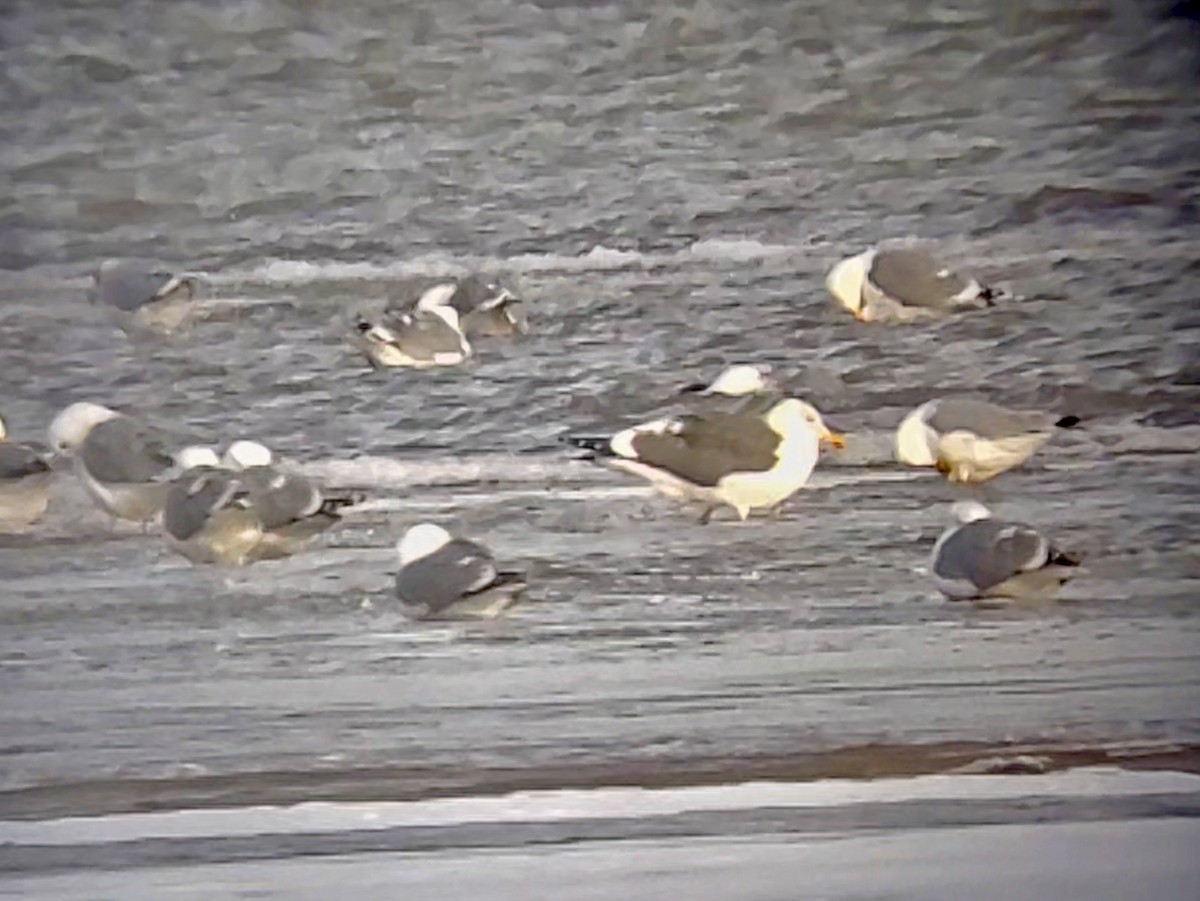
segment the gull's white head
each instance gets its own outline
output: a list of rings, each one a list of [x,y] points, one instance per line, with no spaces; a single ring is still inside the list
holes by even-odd
[[[3,417],[0,417],[0,442],[7,440],[7,429]]]
[[[224,467],[235,470],[241,470],[257,466],[270,466],[274,458],[271,452],[264,444],[250,440],[239,440],[232,443],[226,450],[222,456],[220,462]]]
[[[775,389],[775,383],[770,376],[771,368],[768,364],[735,364],[724,369],[712,383],[699,392],[705,394],[716,394],[735,397],[768,392]]]
[[[77,402],[68,406],[53,419],[48,430],[48,440],[53,451],[57,453],[71,452],[79,448],[96,425],[121,416],[116,411],[98,404],[87,402]]]
[[[433,523],[421,523],[410,528],[397,543],[396,548],[403,566],[430,555],[441,549],[453,539],[450,533],[443,528]]]
[[[869,250],[861,254],[842,260],[831,269],[825,280],[825,285],[830,294],[847,310],[857,318],[862,319],[864,315],[863,288],[874,257],[874,250]]]
[[[181,449],[175,456],[176,463],[180,468],[185,470],[200,467],[208,467],[217,468],[221,467],[221,461],[215,449],[209,446],[199,445],[190,445]]]
[[[956,521],[964,524],[984,519],[989,519],[992,515],[990,510],[980,502],[972,500],[959,500],[951,506],[951,514]]]
[[[434,285],[425,291],[417,301],[416,308],[420,310],[433,311],[448,304],[458,290],[458,284],[454,280]]]
[[[785,435],[793,434],[803,429],[809,430],[821,442],[827,443],[837,448],[845,447],[845,440],[843,436],[830,430],[825,424],[819,411],[810,404],[795,398],[788,398],[773,406],[766,416],[766,421],[771,428],[780,434]]]

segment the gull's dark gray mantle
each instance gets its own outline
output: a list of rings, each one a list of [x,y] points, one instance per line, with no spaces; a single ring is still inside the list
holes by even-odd
[[[190,469],[181,474],[172,483],[166,494],[163,511],[163,526],[168,535],[179,541],[187,541],[195,538],[211,521],[213,516],[247,494],[239,481],[239,474],[221,468],[204,466]]]
[[[983,400],[956,397],[939,399],[935,402],[925,420],[930,427],[940,434],[947,434],[954,431],[966,431],[987,439],[998,439],[1051,430],[1056,425],[1066,428],[1078,424],[1078,419],[1072,416],[1060,418],[1038,411],[1014,411]]]
[[[760,415],[722,412],[715,412],[702,415],[685,414],[668,421],[662,430],[635,428],[630,444],[638,461],[666,472],[697,486],[714,487],[722,479],[736,472],[766,472],[778,463],[777,450],[782,439]],[[565,440],[570,444],[609,458],[622,456],[614,450],[611,438],[577,437],[568,436]]]
[[[949,268],[926,250],[915,248],[880,249],[874,255],[867,279],[868,301],[874,299],[869,296],[869,286],[873,286],[878,292],[905,305],[938,310],[961,306],[979,307],[992,305],[997,292]]]
[[[161,478],[174,466],[174,459],[162,439],[146,426],[129,417],[118,416],[93,426],[79,451],[79,457],[89,476],[102,483],[137,483],[148,482]]]
[[[0,481],[20,480],[27,477],[50,472],[50,466],[42,456],[33,448],[27,445],[4,442],[0,442]]]
[[[1034,528],[1026,525],[987,518],[964,523],[951,528],[939,539],[933,551],[932,570],[940,588],[948,597],[960,599],[995,596],[1028,597],[1044,596],[1054,591],[1071,577],[1073,568],[1079,565],[1079,559],[1056,548]]]
[[[510,606],[526,586],[523,574],[515,571],[501,571],[497,569],[493,555],[487,548],[473,541],[459,538],[450,541],[437,550],[401,566],[395,577],[395,593],[408,614],[423,618],[433,618],[458,615],[482,615],[491,608]]]
[[[247,497],[247,502],[255,509],[264,528],[275,529],[316,514],[321,510],[324,499],[320,491],[311,481],[299,473],[287,471],[272,465],[246,467],[237,474]]]
[[[133,326],[166,334],[180,328],[193,314],[197,281],[194,277],[178,275],[156,264],[133,261],[106,260],[100,265],[93,275],[93,284],[88,292],[89,302],[110,309],[123,327]]]

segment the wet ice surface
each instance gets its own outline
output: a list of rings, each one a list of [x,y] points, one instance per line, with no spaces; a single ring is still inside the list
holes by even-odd
[[[568,898],[610,897],[616,887],[635,897],[764,898],[817,897],[959,898],[965,890],[984,898],[1098,897],[1186,898],[1197,873],[1193,857],[1200,776],[1176,773],[1130,773],[1114,768],[1087,768],[1036,776],[945,775],[869,781],[831,780],[798,784],[764,783],[664,790],[602,789],[393,804],[304,804],[293,807],[195,811],[0,824],[0,861],[8,875],[0,894],[25,898],[258,897],[325,897],[349,890],[390,895],[401,889],[452,897],[525,898],[533,891]]]
[[[371,500],[309,554],[233,573],[188,565],[152,535],[110,527],[63,478],[52,513],[34,534],[0,540],[0,660],[5,728],[0,738],[0,814],[25,817],[127,809],[353,797],[388,773],[408,798],[455,786],[483,790],[497,771],[512,785],[548,773],[602,786],[636,770],[652,782],[696,759],[734,775],[751,760],[874,744],[1193,745],[1198,739],[1197,396],[1195,58],[1187,31],[1132,3],[1092,6],[706,3],[653,7],[456,3],[399,13],[385,3],[334,6],[263,3],[20,5],[6,19],[0,157],[9,180],[0,253],[0,410],[16,439],[40,438],[52,414],[74,399],[101,399],[206,441],[256,436],[329,483],[366,488]],[[743,358],[771,362],[854,439],[774,521],[695,523],[693,515],[555,446],[561,433],[614,427],[659,410],[679,386]],[[991,609],[943,602],[922,570],[954,493],[933,477],[888,466],[888,433],[910,407],[952,388],[1080,415],[1086,422],[986,489],[999,512],[1035,523],[1088,559],[1061,605]],[[343,341],[355,308],[381,302],[405,276],[478,270],[505,276],[527,300],[532,334],[515,342],[481,342],[470,366],[446,373],[371,372]],[[820,284],[830,263],[879,239],[912,233],[939,241],[954,262],[1017,292],[1021,300],[978,314],[900,330],[860,325],[832,308]],[[508,620],[485,626],[410,625],[388,602],[395,537],[428,517],[464,530],[530,572],[534,590]],[[83,300],[87,271],[104,255],[163,257],[208,274],[207,314],[190,332],[165,342],[126,338]]]
[[[524,899],[534,890],[572,901],[611,898],[614,893],[634,899],[668,899],[683,896],[698,901],[769,901],[797,897],[844,898],[882,897],[918,901],[954,901],[965,896],[1002,901],[1036,901],[1056,897],[1085,897],[1102,901],[1187,898],[1194,888],[1196,872],[1191,862],[1200,827],[1193,818],[1113,822],[986,826],[957,830],[910,830],[797,838],[792,835],[744,838],[611,841],[499,851],[493,849],[310,857],[239,863],[13,879],[0,893],[23,898],[85,899],[222,898],[233,897],[321,899],[351,890],[386,896],[398,892],[460,898]],[[1021,863],[998,876],[997,861]]]

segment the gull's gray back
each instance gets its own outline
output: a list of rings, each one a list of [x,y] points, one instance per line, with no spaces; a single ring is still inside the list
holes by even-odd
[[[198,467],[187,471],[174,480],[167,493],[163,509],[163,525],[168,534],[180,541],[186,541],[200,531],[212,516],[231,502],[240,490],[237,474],[226,470],[210,467]]]
[[[162,442],[145,427],[131,419],[122,416],[102,422],[93,427],[84,442],[80,452],[83,464],[92,477],[101,482],[114,483],[132,483],[147,482],[161,478],[175,463]]]
[[[28,446],[0,442],[0,479],[9,480],[18,479],[37,474],[48,472],[50,467],[40,455]]]
[[[492,553],[482,546],[466,539],[454,539],[437,551],[401,567],[396,577],[395,588],[397,597],[406,605],[421,606],[431,613],[437,613],[464,597],[487,588],[496,580],[497,574]]]
[[[251,505],[265,529],[276,529],[315,514],[322,505],[322,494],[304,475],[289,472],[274,466],[253,466],[240,472],[239,477]]]
[[[700,486],[712,486],[733,472],[756,472],[769,470],[777,461],[776,454],[781,438],[760,416],[748,414],[711,413],[703,416],[685,415],[678,418],[679,429],[664,433],[646,432],[634,439],[633,446],[640,460]]]
[[[460,334],[437,315],[423,311],[417,311],[401,319],[387,320],[384,324],[396,333],[399,347],[410,357],[419,360],[431,360],[438,354],[447,354],[460,352],[462,347]]]
[[[936,576],[947,581],[967,581],[983,592],[1022,572],[1038,568],[1046,562],[1049,550],[1047,542],[1037,531],[1027,526],[990,519],[982,519],[964,524],[947,533],[938,543],[934,551],[933,571]]]
[[[869,275],[870,281],[885,294],[908,305],[935,308],[953,305],[953,298],[968,287],[969,281],[946,267],[925,251],[912,248],[880,250],[874,257]]]
[[[125,312],[132,312],[159,298],[160,294],[170,283],[174,277],[169,271],[131,262],[124,262],[101,270],[99,281],[90,292],[91,302],[113,307]]]
[[[1018,436],[1051,429],[1050,415],[1032,411],[1011,411],[986,401],[967,398],[945,398],[938,401],[925,421],[937,432],[943,435],[956,430],[966,430],[987,439],[997,439]]]

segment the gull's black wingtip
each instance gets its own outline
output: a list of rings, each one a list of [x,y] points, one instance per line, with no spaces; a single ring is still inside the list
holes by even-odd
[[[608,457],[615,456],[609,437],[581,436],[566,435],[559,439],[561,443],[587,451],[587,455],[580,459],[593,460],[599,457]]]
[[[1053,565],[1076,567],[1081,566],[1083,561],[1082,555],[1074,552],[1065,551],[1051,547],[1048,559],[1048,564]]]
[[[1058,420],[1055,424],[1058,428],[1068,429],[1076,427],[1081,423],[1081,419],[1079,417],[1072,415],[1067,415]]]

